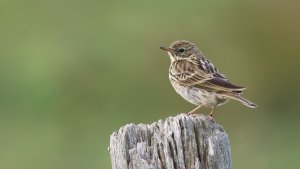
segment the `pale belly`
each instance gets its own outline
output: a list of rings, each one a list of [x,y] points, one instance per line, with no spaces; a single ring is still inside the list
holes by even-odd
[[[212,107],[223,104],[227,101],[227,98],[224,97],[216,93],[207,91],[194,87],[187,87],[179,85],[175,83],[171,80],[171,83],[176,92],[186,100],[191,103],[198,106],[211,107]]]

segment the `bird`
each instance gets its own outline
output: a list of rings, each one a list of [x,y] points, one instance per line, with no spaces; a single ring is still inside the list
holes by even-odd
[[[170,58],[171,62],[169,69],[169,79],[173,87],[178,94],[186,100],[193,104],[197,107],[186,114],[196,114],[199,109],[203,107],[212,108],[208,116],[212,117],[216,107],[222,105],[231,99],[239,102],[248,107],[253,108],[257,108],[256,104],[241,96],[242,91],[246,89],[245,87],[241,87],[233,84],[222,74],[219,71],[204,55],[195,44],[190,42],[186,40],[179,40],[174,42],[168,47],[161,47],[159,48],[167,52]]]

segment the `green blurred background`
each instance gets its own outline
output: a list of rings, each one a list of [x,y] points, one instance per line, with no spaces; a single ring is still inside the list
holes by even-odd
[[[216,110],[215,118],[226,130],[230,137],[232,151],[233,167],[247,169],[272,169],[295,168],[299,166],[300,137],[299,133],[300,67],[300,1],[259,0],[245,1],[236,0],[196,1],[107,1],[84,0],[70,1],[30,0],[26,1],[0,0],[0,169],[51,169],[55,168],[74,169],[110,169],[111,165],[107,149],[111,132],[128,123],[149,123],[190,110],[195,107],[176,94],[169,83],[168,77],[169,57],[157,47],[161,45],[169,45],[173,40],[185,39],[196,43],[213,63],[234,83],[247,86],[244,96],[258,104],[258,109],[251,109],[232,101]]]

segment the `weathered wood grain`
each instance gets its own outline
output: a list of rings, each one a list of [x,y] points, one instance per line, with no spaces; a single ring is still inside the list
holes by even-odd
[[[165,120],[160,120],[149,125],[145,124],[128,124],[122,127],[111,135],[109,148],[113,169],[231,169],[230,149],[228,136],[222,127],[209,117],[202,115],[190,116],[185,114],[181,114],[174,117],[169,117]]]

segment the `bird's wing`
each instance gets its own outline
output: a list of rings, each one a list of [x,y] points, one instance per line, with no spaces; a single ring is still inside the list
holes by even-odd
[[[203,59],[198,60],[198,62],[193,62],[195,61],[190,62],[186,61],[178,61],[172,66],[173,71],[171,71],[171,75],[176,78],[179,83],[186,86],[193,86],[205,89],[211,91],[223,93],[224,92],[233,92],[240,93],[243,89],[244,91],[245,87],[241,87],[234,85],[228,81],[226,77],[218,72],[218,71],[214,66],[213,64],[208,61],[208,60],[203,58]]]
[[[199,67],[195,62],[183,61],[177,61],[172,64],[170,70],[170,74],[174,79],[175,77],[176,81],[182,85],[188,86],[192,86],[197,84],[206,82],[208,80],[213,79],[213,75],[208,73],[207,73],[201,69]]]
[[[219,93],[228,92],[233,92],[240,93],[245,89],[247,88],[243,87],[242,87],[234,85],[225,79],[217,77],[212,78],[202,83],[200,83],[194,86],[201,88],[205,88],[205,89]]]
[[[198,68],[211,75],[212,77],[212,78],[207,80],[204,82],[196,84],[196,86],[201,88],[205,88],[208,90],[214,91],[217,92],[234,92],[232,91],[239,93],[246,88],[242,87],[241,87],[234,85],[228,81],[228,79],[218,71],[218,70],[210,61],[203,57],[199,57],[197,62]]]

